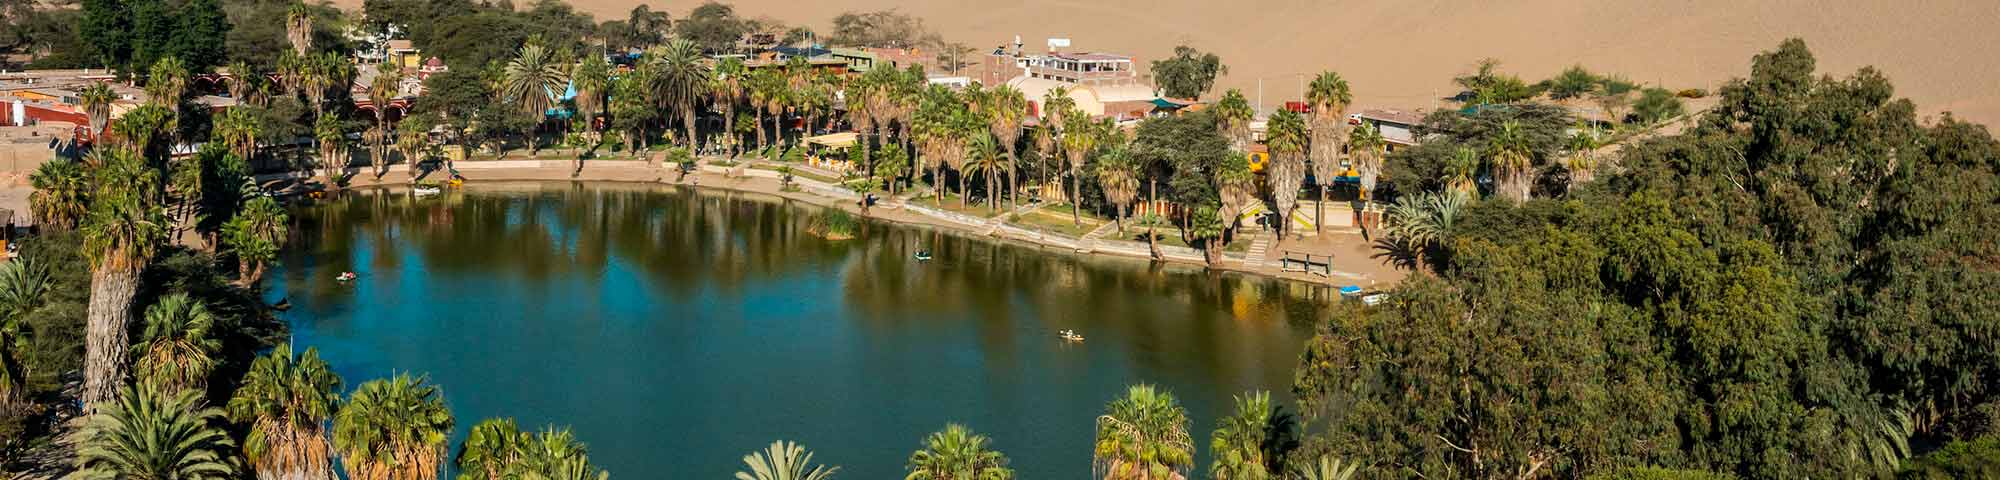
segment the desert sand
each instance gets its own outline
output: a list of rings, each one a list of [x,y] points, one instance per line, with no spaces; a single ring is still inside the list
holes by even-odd
[[[2000,0],[1678,0],[1672,1],[1604,0],[1027,0],[1005,1],[937,0],[734,0],[740,16],[769,17],[826,31],[838,13],[892,8],[921,17],[948,39],[983,50],[1008,43],[1018,34],[1030,50],[1044,50],[1047,37],[1072,38],[1072,50],[1124,53],[1145,61],[1162,58],[1180,43],[1220,54],[1231,69],[1216,89],[1241,88],[1254,100],[1261,80],[1267,106],[1298,97],[1302,76],[1333,68],[1349,78],[1359,107],[1431,108],[1453,92],[1449,80],[1486,56],[1503,60],[1503,69],[1533,82],[1574,64],[1669,88],[1714,88],[1730,78],[1748,75],[1750,57],[1790,37],[1803,37],[1818,57],[1821,72],[1844,76],[1868,64],[1883,70],[1926,116],[1948,111],[1983,124],[2000,122],[2000,20]],[[572,0],[573,4],[601,19],[623,18],[637,0]],[[694,0],[647,2],[679,17],[701,2]]]

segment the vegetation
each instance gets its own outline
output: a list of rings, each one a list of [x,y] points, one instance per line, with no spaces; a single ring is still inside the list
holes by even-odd
[[[905,480],[1011,480],[1014,476],[1012,471],[1006,468],[1007,458],[999,452],[986,449],[990,440],[960,424],[948,424],[944,430],[933,433],[924,440],[922,449],[912,453],[908,461],[908,473]]]
[[[1218,77],[1229,72],[1220,57],[1212,53],[1205,53],[1185,45],[1175,47],[1174,55],[1168,59],[1156,60],[1151,64],[1151,71],[1155,85],[1159,86],[1164,96],[1180,98],[1197,98],[1209,91]]]
[[[1375,307],[1345,306],[1340,321],[1323,325],[1299,364],[1294,388],[1307,416],[1326,422],[1328,434],[1306,442],[1400,478],[1406,476],[1688,478],[1702,475],[1627,470],[1652,466],[1764,478],[1892,475],[1921,447],[1990,433],[1992,358],[1983,342],[1962,343],[1996,321],[1985,288],[1999,278],[1989,265],[1944,259],[1993,258],[1989,235],[2000,174],[2000,147],[1984,129],[1949,118],[1921,125],[1908,101],[1892,99],[1888,82],[1870,68],[1844,78],[1818,75],[1804,43],[1793,39],[1755,58],[1751,76],[1724,86],[1719,105],[1686,133],[1631,143],[1613,160],[1619,170],[1565,193],[1543,187],[1530,199],[1439,201],[1447,182],[1399,175],[1395,182],[1408,198],[1390,213],[1399,263],[1436,276],[1416,276],[1388,292],[1392,301]],[[1542,136],[1530,111],[1470,113],[1470,120],[1436,121],[1441,144],[1390,157],[1392,171],[1434,171],[1435,148],[1490,144],[1488,175],[1505,176],[1523,165],[1542,170],[1562,135]]]
[[[766,450],[746,455],[743,459],[749,472],[739,471],[733,476],[738,480],[827,480],[840,470],[838,466],[812,465],[812,453],[796,443],[785,441],[775,441]]]

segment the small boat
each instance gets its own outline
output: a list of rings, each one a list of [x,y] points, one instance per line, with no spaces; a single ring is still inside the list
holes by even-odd
[[[337,276],[337,281],[342,282],[347,282],[355,280],[358,276],[352,272],[343,272]]]
[[[920,262],[924,261],[928,261],[932,259],[932,255],[929,251],[925,250],[926,251],[920,251],[916,253],[914,258]]]
[[[428,196],[437,195],[443,192],[441,188],[433,186],[421,186],[413,188],[413,193],[417,196]]]
[[[1076,333],[1072,330],[1066,330],[1059,331],[1059,337],[1064,340],[1070,342],[1080,342],[1084,341],[1084,337]]]

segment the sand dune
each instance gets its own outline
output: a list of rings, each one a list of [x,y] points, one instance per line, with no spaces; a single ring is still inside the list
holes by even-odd
[[[887,0],[735,0],[740,13],[827,28],[831,17],[843,11],[895,8],[921,17],[951,40],[986,50],[1020,35],[1031,50],[1039,48],[1048,36],[1073,38],[1075,49],[1133,54],[1143,61],[1163,57],[1181,42],[1222,55],[1231,70],[1218,87],[1237,87],[1254,97],[1261,78],[1267,104],[1299,96],[1300,75],[1334,68],[1351,80],[1359,106],[1427,108],[1451,92],[1449,79],[1483,57],[1500,58],[1505,69],[1533,81],[1575,64],[1673,88],[1712,88],[1729,78],[1748,74],[1750,56],[1789,37],[1804,37],[1820,59],[1820,70],[1844,75],[1865,64],[1881,68],[1927,115],[1948,110],[1982,123],[2000,122],[2000,37],[2000,0],[1881,1],[1877,0],[1683,0],[1676,1],[1512,0],[1499,2],[1460,0],[1032,0],[1004,1],[943,0],[907,2]],[[602,18],[621,18],[635,0],[572,0],[577,6]],[[681,16],[699,1],[677,0],[650,4]]]

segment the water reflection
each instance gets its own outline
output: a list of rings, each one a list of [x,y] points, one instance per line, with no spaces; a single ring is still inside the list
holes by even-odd
[[[394,193],[363,192],[303,211],[294,249],[278,272],[274,296],[290,296],[299,343],[321,346],[351,381],[401,370],[429,371],[443,385],[463,425],[493,414],[574,425],[602,462],[620,474],[726,477],[742,454],[780,437],[804,442],[854,478],[891,478],[921,436],[948,421],[962,421],[993,437],[1025,478],[1065,478],[1088,470],[1091,418],[1124,384],[1158,383],[1181,395],[1203,439],[1234,393],[1253,387],[1284,391],[1297,353],[1332,292],[1324,287],[1119,259],[1087,258],[924,228],[866,223],[853,241],[826,241],[806,232],[808,206],[742,193],[654,192],[656,186],[536,183],[490,186],[420,201]],[[1053,332],[1075,328],[1089,340],[1065,345]],[[359,271],[361,280],[345,286],[333,279],[339,271]],[[936,259],[918,263],[912,255],[926,248]]]

